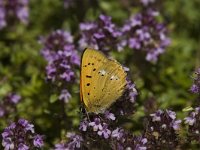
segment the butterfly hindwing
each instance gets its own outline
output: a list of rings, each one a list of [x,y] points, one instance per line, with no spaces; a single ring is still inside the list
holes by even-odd
[[[104,93],[101,99],[101,102],[100,102],[103,107],[104,110],[103,111],[107,108],[123,94],[125,88],[126,82],[126,74],[123,69],[121,65],[118,62],[110,60],[108,64],[106,65],[113,66],[114,69],[107,68],[109,73],[106,79],[106,81],[102,92]]]

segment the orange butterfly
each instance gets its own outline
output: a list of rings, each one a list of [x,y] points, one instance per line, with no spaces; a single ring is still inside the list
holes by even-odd
[[[102,53],[100,51],[87,48],[83,53],[81,63],[80,87],[80,94],[81,100],[84,104],[88,112],[101,113],[103,112],[123,94],[127,81],[126,82],[126,77],[127,75],[123,68],[117,61],[109,59]]]

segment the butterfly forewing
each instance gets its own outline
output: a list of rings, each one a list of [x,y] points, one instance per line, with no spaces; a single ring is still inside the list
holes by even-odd
[[[98,68],[99,68],[103,65],[107,58],[100,52],[99,52],[95,50],[90,49],[86,49],[83,54],[82,58],[81,67],[81,77],[80,90],[81,98],[85,105],[87,110],[89,111],[89,106],[90,108],[92,104],[93,106],[93,101],[90,97],[91,91],[92,91],[96,88],[91,88],[92,82],[94,82],[95,79],[96,81],[96,77],[94,75],[96,71],[97,73]]]
[[[81,75],[81,96],[84,103],[86,107],[87,111],[99,113],[104,111],[107,108],[114,102],[122,95],[124,90],[124,86],[126,85],[126,74],[123,69],[121,65],[117,62],[113,60],[111,60],[107,58],[100,52],[95,50],[87,49],[86,49],[83,55],[82,59],[82,63],[81,68],[82,66]]]

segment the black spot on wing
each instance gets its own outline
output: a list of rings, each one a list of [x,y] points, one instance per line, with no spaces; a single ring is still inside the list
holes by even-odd
[[[92,76],[86,75],[86,78],[92,78]]]
[[[90,83],[85,84],[88,86],[90,86]]]

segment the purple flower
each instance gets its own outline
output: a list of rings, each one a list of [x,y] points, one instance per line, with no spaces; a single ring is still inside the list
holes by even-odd
[[[67,149],[67,145],[64,143],[60,143],[55,145],[55,150],[66,150]]]
[[[192,141],[195,141],[200,142],[200,133],[199,135],[200,131],[200,107],[196,107],[195,110],[190,112],[188,116],[189,117],[184,118],[186,124],[188,124],[188,132],[187,130],[188,135],[188,139]]]
[[[41,37],[40,42],[43,46],[41,52],[47,62],[46,71],[46,79],[54,85],[58,86],[58,93],[62,93],[59,96],[59,100],[61,100],[67,103],[71,97],[71,95],[68,89],[68,87],[71,83],[76,82],[76,77],[75,68],[80,66],[80,58],[77,52],[73,43],[73,39],[72,35],[68,32],[61,30],[56,30],[46,37]]]
[[[25,24],[29,23],[28,22],[29,15],[28,11],[28,7],[24,7],[20,8],[17,12],[17,14],[16,14],[18,19]]]
[[[4,28],[7,24],[6,19],[6,12],[5,8],[2,3],[2,1],[0,1],[0,29]]]
[[[153,3],[157,0],[140,0],[143,5],[146,6],[150,4],[151,3]]]
[[[92,121],[91,123],[90,121],[89,126],[92,126],[93,127],[93,131],[96,131],[104,129],[103,128],[101,124],[101,122],[99,118],[95,118],[93,123]]]
[[[69,90],[63,89],[65,90],[62,90],[60,95],[59,98],[59,99],[65,101],[63,102],[68,103],[70,98],[71,98],[71,94],[67,91]]]
[[[5,101],[7,101],[7,103],[16,104],[21,100],[21,96],[14,93],[9,93],[6,97],[5,95],[5,99],[4,97]]]
[[[20,143],[18,147],[18,150],[29,150],[29,147],[26,145],[22,143]]]
[[[180,129],[180,125],[182,121],[181,120],[177,120],[172,122],[172,126],[174,130],[179,130]]]
[[[176,113],[170,110],[166,110],[166,111],[170,117],[170,118],[174,120],[176,117]]]
[[[114,138],[115,138],[119,141],[125,142],[123,141],[125,141],[124,136],[125,135],[124,130],[120,128],[116,128],[116,129],[112,131],[111,137]]]
[[[190,126],[194,125],[194,124],[196,121],[195,115],[196,116],[195,112],[192,112],[190,116],[191,117],[188,117],[184,118],[186,124],[190,125]]]
[[[156,62],[158,58],[158,56],[164,53],[165,52],[165,48],[170,44],[170,40],[169,39],[166,35],[167,32],[165,26],[157,21],[155,17],[159,15],[159,13],[150,9],[146,9],[148,10],[145,10],[141,13],[139,13],[134,16],[130,17],[130,19],[126,22],[122,28],[123,34],[123,38],[128,42],[125,42],[129,48],[146,52],[146,59],[147,61]],[[152,0],[147,0],[143,1],[145,5],[151,1]]]
[[[24,119],[20,119],[17,123],[12,123],[6,128],[4,130],[2,134],[2,138],[3,138],[2,142],[2,146],[7,150],[12,149],[18,149],[22,150],[33,149],[37,147],[42,147],[43,145],[43,140],[40,135],[35,135],[33,125],[28,122],[28,121]]]
[[[200,91],[199,87],[197,85],[193,84],[190,89],[191,92],[194,93],[199,93]]]
[[[3,117],[5,115],[5,111],[3,107],[1,105],[0,108],[0,117]]]
[[[16,112],[16,104],[18,104],[21,99],[21,96],[14,93],[9,93],[5,96],[4,96],[0,102],[0,117],[8,117],[8,115],[14,113],[12,112]]]
[[[110,16],[103,15],[101,14],[96,22],[91,22],[81,23],[80,26],[81,33],[81,37],[79,40],[79,45],[81,49],[84,49],[86,47],[92,47],[92,48],[101,50],[106,52],[112,49],[116,49],[120,51],[122,48],[124,44],[124,42],[120,40],[120,38],[122,34],[119,29],[118,29],[114,23],[112,23],[111,18]]]
[[[75,135],[71,135],[71,136],[67,138],[70,138],[72,141],[68,143],[69,150],[70,149],[80,148],[81,147],[81,143],[83,140],[81,136],[77,135],[73,134]]]
[[[79,128],[79,130],[83,131],[87,131],[88,125],[89,127],[89,122],[86,120],[82,120],[84,121],[81,121]]]
[[[160,115],[164,112],[162,110],[158,110],[156,113],[152,114],[149,115],[152,117],[152,121],[154,122],[157,121],[161,121],[161,116]]]
[[[19,125],[23,126],[24,130],[27,132],[27,131],[31,131],[31,133],[34,133],[34,125],[29,123],[27,120],[23,119],[19,119],[18,122]]]
[[[135,147],[135,150],[146,150],[147,148],[146,143],[147,145],[147,139],[142,137],[135,137],[135,140],[137,143]]]
[[[200,93],[200,68],[198,68],[195,73],[194,77],[193,78],[193,84],[190,89],[191,92],[196,94]]]
[[[41,51],[44,57],[47,61],[48,63],[46,69],[47,75],[47,79],[52,82],[63,82],[68,83],[74,80],[75,78],[75,73],[73,68],[80,65],[80,59],[78,55],[74,45],[73,44],[73,38],[69,32],[66,32],[62,30],[57,30],[53,32],[46,38],[41,38],[40,42],[44,45],[43,49]],[[69,93],[68,96],[69,98]]]
[[[3,139],[2,144],[2,145],[5,149],[6,150],[14,149],[14,144],[11,140],[10,138],[5,138],[7,139]]]
[[[127,149],[142,150],[146,150],[147,148],[147,139],[141,136],[136,136],[132,135],[129,133],[124,131],[124,130],[118,131],[120,131],[119,133],[114,134],[116,135],[120,135],[121,133],[120,133],[121,131],[122,131],[122,136],[123,138],[116,139],[116,136],[113,137],[113,135],[112,135],[112,139],[114,143],[112,149],[121,149],[119,150]]]
[[[33,144],[34,146],[40,148],[44,145],[43,136],[39,135],[35,135],[34,137]]]
[[[68,133],[67,136],[68,140],[69,138],[68,142],[64,143],[63,142],[59,144],[56,144],[55,146],[55,150],[66,150],[70,149],[68,150],[73,150],[81,148],[81,143],[83,142],[83,138],[81,136],[74,133]]]
[[[29,4],[29,0],[1,0],[0,3],[0,29],[4,28],[11,19],[16,21],[18,20],[25,24],[29,23],[28,22],[29,16],[29,10],[28,6]]]
[[[138,93],[136,89],[135,84],[133,84],[129,79],[127,82],[127,88],[129,92],[129,96],[130,102],[134,103],[137,95],[138,95]]]
[[[105,111],[104,115],[105,113],[105,118],[109,119],[110,120],[115,120],[116,118],[114,114],[109,112],[110,111]]]
[[[82,133],[82,137],[86,144],[83,145],[87,147],[87,149],[97,148],[100,149],[117,149],[121,150],[126,149],[137,149],[139,150],[146,149],[147,141],[147,139],[139,136],[135,136],[130,133],[119,127],[113,129],[115,126],[114,121],[107,118],[108,113],[110,112],[106,111],[107,115],[101,113],[101,117],[97,118],[98,117],[94,114],[90,114],[90,119],[95,121],[88,122],[86,119],[82,121],[79,129],[85,132],[80,132]],[[63,147],[63,145],[58,145],[59,147]]]
[[[8,95],[8,99],[11,103],[16,104],[21,100],[21,96],[20,96],[16,94],[11,93]]]
[[[97,132],[98,135],[101,136],[102,136],[106,139],[108,139],[111,134],[111,131],[108,129],[108,125],[106,124],[104,124],[102,129]]]

